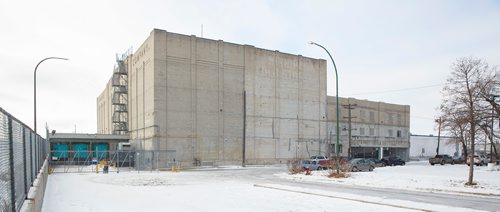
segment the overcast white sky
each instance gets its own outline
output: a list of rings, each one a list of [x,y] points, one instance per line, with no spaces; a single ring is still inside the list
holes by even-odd
[[[324,51],[306,43],[311,40],[328,47],[336,62],[339,73],[339,96],[411,105],[411,133],[416,134],[436,134],[434,122],[441,97],[440,91],[450,71],[450,65],[457,57],[472,56],[483,58],[492,65],[500,65],[500,1],[437,1],[433,0],[395,1],[293,1],[289,0],[261,1],[240,1],[236,0],[220,1],[107,1],[91,0],[83,1],[46,1],[0,0],[0,106],[27,124],[33,127],[33,70],[38,61],[48,56],[69,57],[70,61],[52,60],[46,61],[39,67],[37,77],[38,103],[38,128],[42,130],[46,122],[59,132],[73,132],[75,124],[77,132],[92,133],[96,132],[96,100],[111,75],[116,53],[122,53],[131,47],[138,48],[154,27],[173,32],[199,36],[202,23],[205,37],[317,58],[328,58]],[[328,95],[335,95],[335,84],[332,65],[328,59]],[[390,90],[401,90],[396,92],[383,92]]]

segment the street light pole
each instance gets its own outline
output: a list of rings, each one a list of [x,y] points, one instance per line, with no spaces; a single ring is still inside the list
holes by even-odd
[[[34,72],[34,130],[36,134],[37,132],[37,116],[36,99],[36,74],[38,66],[43,62],[50,59],[56,59],[65,60],[69,60],[68,58],[52,57],[47,57],[39,62],[36,66]]]
[[[336,149],[336,168],[337,174],[340,173],[339,158],[339,140],[340,136],[339,119],[339,105],[338,86],[338,73],[335,62],[334,62],[333,58],[327,49],[321,45],[311,41],[309,44],[318,46],[325,50],[329,56],[333,64],[335,70],[336,84]]]

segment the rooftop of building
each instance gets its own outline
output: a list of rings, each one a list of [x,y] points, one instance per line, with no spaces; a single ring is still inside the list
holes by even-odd
[[[102,134],[93,134],[73,133],[52,133],[48,135],[48,139],[54,141],[60,142],[61,141],[65,141],[80,140],[78,141],[86,140],[91,141],[95,140],[104,141],[114,141],[127,142],[129,139],[128,135],[124,135]]]

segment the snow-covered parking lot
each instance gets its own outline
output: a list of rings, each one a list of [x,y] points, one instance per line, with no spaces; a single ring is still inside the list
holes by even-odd
[[[488,171],[486,166],[474,166],[474,181],[478,184],[475,186],[464,186],[468,178],[469,168],[466,164],[446,165],[442,166],[438,165],[431,166],[427,161],[422,161],[418,162],[410,162],[405,166],[383,167],[376,168],[373,172],[359,172],[351,173],[351,178],[341,179],[327,178],[328,171],[313,171],[311,176],[307,176],[302,174],[294,175],[290,175],[286,173],[277,174],[278,177],[297,181],[310,181],[328,183],[335,183],[349,185],[356,185],[383,188],[406,189],[410,190],[454,193],[468,195],[466,194],[479,195],[496,196],[500,197],[500,171]]]
[[[466,166],[462,165],[431,166],[424,163],[408,163],[408,166],[378,168],[373,172],[353,173],[352,178],[339,180],[325,177],[326,171],[313,172],[313,176],[297,175],[289,175],[285,166],[273,167],[232,167],[183,171],[179,173],[165,172],[127,172],[103,174],[87,173],[57,173],[50,175],[43,205],[43,211],[392,211],[425,210],[443,211],[447,210],[468,211],[473,208],[457,206],[453,203],[429,203],[424,200],[417,201],[394,198],[384,195],[371,195],[360,192],[350,193],[349,186],[363,185],[384,188],[402,188],[430,192],[425,188],[434,189],[500,194],[500,172],[488,172],[479,167],[475,177],[479,184],[477,188],[466,188],[461,185],[467,176]],[[348,187],[342,190],[339,186]],[[462,196],[467,194],[458,193]]]

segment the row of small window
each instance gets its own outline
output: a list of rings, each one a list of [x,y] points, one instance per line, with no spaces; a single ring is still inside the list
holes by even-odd
[[[373,128],[369,128],[369,136],[374,136],[375,134],[375,129]],[[394,131],[391,129],[389,129],[388,132],[388,137],[394,137]],[[365,128],[363,128],[361,127],[359,132],[360,136],[364,136],[365,134]],[[401,136],[402,138],[402,132],[401,130],[397,130],[396,133],[396,137],[400,138]]]
[[[386,113],[385,120],[386,120],[385,122],[389,124],[394,124],[394,114],[392,113]],[[369,122],[374,123],[375,121],[375,112],[373,111],[369,111]],[[363,123],[365,121],[366,113],[366,111],[364,110],[360,110],[360,119]],[[396,114],[396,116],[397,124],[400,125],[402,124],[402,115],[400,114]]]

